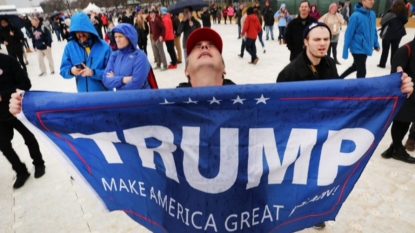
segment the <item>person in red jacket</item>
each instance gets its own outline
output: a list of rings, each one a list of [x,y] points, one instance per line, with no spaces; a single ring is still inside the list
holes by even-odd
[[[163,21],[165,28],[164,40],[167,48],[167,50],[171,59],[170,66],[169,64],[168,69],[176,69],[177,67],[177,59],[176,54],[174,48],[174,35],[173,24],[169,13],[167,13],[167,8],[165,7],[161,7],[161,13]]]
[[[228,12],[226,7],[225,6],[222,10],[222,13],[225,24],[226,26],[227,12]]]
[[[107,32],[108,30],[108,18],[106,14],[107,13],[103,13],[101,16],[101,18],[102,24],[104,28],[104,32]]]
[[[259,32],[262,30],[261,25],[258,18],[254,13],[254,9],[250,6],[247,11],[247,15],[248,15],[245,20],[244,26],[242,31],[241,36],[246,34],[246,48],[247,52],[251,55],[251,62],[248,63],[256,65],[259,59],[256,54],[256,47],[255,43]]]
[[[151,19],[150,20],[150,27],[151,29],[154,42],[154,51],[156,55],[155,59],[157,64],[157,66],[153,69],[160,69],[160,71],[164,71],[167,70],[167,64],[165,55],[163,47],[163,44],[165,32],[165,27],[163,23],[161,18],[158,16],[156,16],[156,10],[151,10],[149,14]],[[163,63],[163,67],[161,67],[161,63]]]

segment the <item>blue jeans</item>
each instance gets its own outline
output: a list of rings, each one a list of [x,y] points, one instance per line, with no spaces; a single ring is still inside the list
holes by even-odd
[[[265,45],[262,38],[263,32],[263,30],[261,30],[258,34],[258,38],[262,46],[263,49],[265,46]]]
[[[238,38],[240,38],[241,34],[241,25],[238,25]]]
[[[273,27],[274,26],[265,26],[266,34],[266,38],[268,41],[269,37],[269,33],[271,33],[271,37],[273,41],[274,40]]]
[[[61,41],[60,30],[54,30],[57,37],[58,41]]]
[[[280,40],[285,38],[285,36],[286,26],[279,26],[279,35],[278,39]]]

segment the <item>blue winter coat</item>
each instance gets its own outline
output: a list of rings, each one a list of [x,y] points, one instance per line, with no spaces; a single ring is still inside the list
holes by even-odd
[[[343,53],[343,58],[346,59],[348,58],[348,51],[350,48],[350,53],[355,54],[362,54],[370,56],[372,55],[374,49],[380,48],[377,32],[376,25],[376,16],[373,10],[363,8],[360,2],[354,6],[354,12],[351,16],[348,23],[345,35]]]
[[[84,13],[77,13],[71,18],[70,33],[70,37],[72,38],[65,47],[60,69],[60,73],[63,78],[69,79],[75,77],[70,72],[71,68],[79,63],[83,63],[88,67],[93,70],[93,75],[88,77],[76,76],[77,91],[80,92],[106,91],[106,89],[102,82],[102,77],[111,53],[111,49],[107,43],[99,38],[96,30],[92,24],[88,16]],[[90,53],[88,56],[84,48],[78,40],[75,34],[77,31],[87,32],[92,36],[88,41],[90,48]]]
[[[151,89],[147,79],[150,69],[150,64],[144,52],[136,48],[138,37],[136,29],[131,24],[125,23],[120,23],[112,29],[112,35],[119,32],[129,39],[129,45],[124,48],[118,50],[111,55],[110,59],[103,75],[103,82],[106,87],[110,89],[115,88],[119,90],[146,89]],[[126,84],[122,84],[122,79],[126,76],[132,76],[132,80]],[[112,72],[114,73],[114,77],[107,77],[107,73]]]
[[[285,15],[287,16],[278,19],[278,27],[286,27],[287,25],[287,19],[292,17],[288,15]],[[284,3],[282,3],[279,10],[274,14],[274,18],[278,18],[280,16],[280,12],[283,7],[287,7],[286,6]]]

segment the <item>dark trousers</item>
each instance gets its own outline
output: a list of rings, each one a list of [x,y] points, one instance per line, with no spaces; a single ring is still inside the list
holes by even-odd
[[[415,140],[415,125],[413,122],[409,130],[409,139],[411,139]]]
[[[165,42],[167,49],[168,52],[171,59],[171,63],[172,65],[176,65],[177,63],[177,58],[174,47],[174,40],[168,40],[170,41],[165,41]]]
[[[223,16],[224,22],[224,24],[226,24],[227,18],[227,16]]]
[[[241,54],[240,52],[241,57],[243,57],[245,48],[246,48],[246,40],[244,39],[242,39],[241,50]]]
[[[385,67],[386,65],[387,60],[389,52],[389,48],[391,47],[391,51],[390,64],[392,63],[392,59],[399,47],[399,46],[401,39],[396,39],[398,40],[382,40],[382,52],[379,64],[380,66]]]
[[[345,78],[346,77],[352,73],[356,71],[357,71],[357,78],[365,78],[366,74],[366,63],[367,55],[361,54],[352,54],[352,55],[354,59],[352,66],[347,69],[344,73],[340,75],[341,78]]]
[[[394,120],[392,124],[391,131],[392,140],[393,144],[394,147],[397,148],[403,147],[402,141],[408,131],[410,124],[410,122],[405,122]]]
[[[143,42],[138,43],[138,47],[143,51],[144,51],[144,52],[147,56],[147,41]]]
[[[61,41],[61,31],[59,30],[54,30],[57,37],[58,41]]]
[[[23,48],[22,46],[22,51],[19,53],[10,53],[9,55],[13,57],[18,60],[20,64],[25,71],[27,71],[27,69],[25,63],[23,59]]]
[[[338,43],[336,42],[334,43],[330,43],[327,53],[327,57],[328,55],[330,58],[331,50],[333,51],[333,58],[336,62],[337,60],[337,47]]]
[[[44,166],[44,164],[37,140],[31,132],[16,118],[12,120],[8,121],[0,121],[0,149],[4,155],[11,164],[14,171],[18,174],[25,174],[27,171],[25,164],[21,162],[18,156],[12,147],[11,141],[12,141],[14,134],[13,129],[16,129],[22,136],[28,148],[30,155],[33,160],[33,165],[36,167],[40,167]]]
[[[30,48],[29,44],[28,43],[27,38],[24,38],[23,42],[24,46],[26,49]]]
[[[256,39],[251,39],[247,38],[246,41],[246,48],[247,52],[251,55],[251,62],[255,62],[253,61],[257,58],[256,45],[255,46]]]
[[[285,25],[284,27],[279,26],[278,29],[279,27],[279,35],[278,40],[281,40],[285,38],[285,33],[286,29]]]

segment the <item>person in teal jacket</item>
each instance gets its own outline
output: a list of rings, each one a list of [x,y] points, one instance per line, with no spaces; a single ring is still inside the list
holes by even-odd
[[[347,59],[349,48],[354,60],[352,66],[339,76],[342,78],[346,77],[357,70],[357,78],[364,78],[366,75],[366,62],[367,56],[372,56],[373,50],[380,51],[376,26],[376,15],[371,9],[375,1],[371,0],[361,0],[354,8],[354,12],[349,20],[345,35],[343,53],[343,59]]]
[[[111,30],[112,34],[117,45],[118,50],[112,53],[104,73],[103,74],[103,83],[108,89],[117,90],[149,89],[150,89],[150,85],[147,79],[151,66],[145,53],[137,48],[138,37],[136,29],[130,24],[126,23],[120,23]]]
[[[71,18],[70,33],[70,38],[64,50],[60,70],[60,75],[66,79],[76,78],[76,83],[78,92],[108,91],[102,82],[102,78],[108,61],[111,54],[111,48],[106,42],[99,38],[98,34],[91,22],[88,16],[84,13],[77,13]]]

